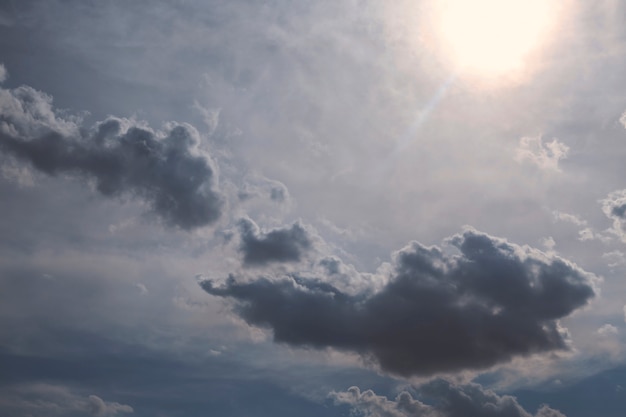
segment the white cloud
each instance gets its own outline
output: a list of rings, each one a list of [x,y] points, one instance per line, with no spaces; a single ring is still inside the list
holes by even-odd
[[[563,212],[556,210],[555,209],[552,213],[555,220],[564,222],[568,222],[578,226],[586,226],[587,222],[576,215]]]
[[[626,110],[621,116],[619,120],[622,125],[626,128]]]
[[[605,336],[614,335],[618,334],[618,330],[616,326],[609,324],[603,324],[597,331],[598,335]]]
[[[626,265],[626,256],[625,254],[617,250],[602,254],[602,258],[606,260],[610,268],[615,268],[621,266]]]
[[[535,137],[522,137],[516,150],[515,160],[521,163],[525,161],[530,162],[543,170],[560,172],[559,161],[566,158],[569,151],[569,147],[555,138],[550,142],[544,143],[541,136]]]

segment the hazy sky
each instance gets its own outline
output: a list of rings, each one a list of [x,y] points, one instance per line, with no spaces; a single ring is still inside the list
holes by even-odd
[[[626,399],[626,3],[618,0],[477,0],[321,1],[177,0],[0,0],[0,414],[14,417],[97,416],[178,417],[212,416],[517,417],[622,417]]]

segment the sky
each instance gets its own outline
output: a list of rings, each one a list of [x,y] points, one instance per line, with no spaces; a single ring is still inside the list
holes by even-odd
[[[473,0],[332,0],[310,2],[229,0],[104,0],[0,0],[0,415],[15,417],[95,416],[178,417],[214,416],[307,417],[614,417],[626,410],[626,225],[626,3],[619,0]]]

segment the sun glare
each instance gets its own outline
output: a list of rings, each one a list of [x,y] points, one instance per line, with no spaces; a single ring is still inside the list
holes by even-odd
[[[539,46],[548,37],[548,30],[555,17],[551,6],[552,0],[439,0],[437,10],[437,24],[444,54],[450,59],[458,71],[489,75],[511,71],[518,71],[524,68],[529,53]]]

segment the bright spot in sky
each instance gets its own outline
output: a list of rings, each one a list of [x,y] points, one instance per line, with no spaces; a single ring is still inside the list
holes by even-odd
[[[520,70],[524,67],[527,54],[540,45],[547,37],[550,24],[554,22],[553,0],[439,0],[436,12],[444,52],[452,61],[459,71],[477,73],[483,75],[492,75],[503,72]]]

